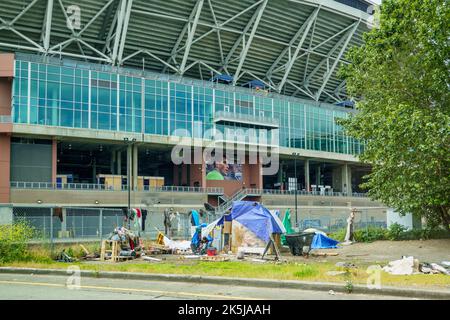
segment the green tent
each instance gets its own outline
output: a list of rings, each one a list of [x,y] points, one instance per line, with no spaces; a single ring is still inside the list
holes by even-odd
[[[287,209],[284,216],[282,223],[286,230],[286,234],[290,234],[294,233],[294,230],[292,229],[290,213],[289,209]],[[286,238],[284,234],[282,235],[281,236],[281,241],[282,245],[287,245]]]

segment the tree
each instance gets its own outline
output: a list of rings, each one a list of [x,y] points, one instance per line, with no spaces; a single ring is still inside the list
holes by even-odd
[[[365,150],[360,156],[361,161],[371,164],[372,170],[362,187],[367,188],[370,196],[394,208],[403,214],[410,213],[427,218],[428,223],[436,225],[442,223],[449,231],[450,217],[450,74],[450,2],[446,0],[384,0],[381,7],[379,26],[364,35],[364,45],[349,50],[348,57],[352,64],[341,67],[340,74],[346,80],[348,93],[357,101],[356,106],[359,111],[349,118],[340,122],[348,134],[365,142]]]

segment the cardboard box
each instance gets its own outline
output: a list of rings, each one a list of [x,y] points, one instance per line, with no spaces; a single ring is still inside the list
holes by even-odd
[[[232,229],[232,221],[224,221],[223,233],[228,234],[230,234]]]

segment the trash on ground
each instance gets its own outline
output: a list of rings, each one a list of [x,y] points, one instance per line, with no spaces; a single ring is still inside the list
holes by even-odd
[[[162,261],[162,259],[160,259],[148,256],[144,256],[143,259],[147,261],[158,262]]]
[[[335,266],[345,268],[356,268],[358,267],[354,264],[350,262],[337,262],[335,265]]]
[[[411,257],[403,257],[402,259],[389,262],[389,264],[383,268],[384,271],[390,274],[395,275],[410,275],[414,273],[414,266],[415,264],[414,257],[410,256]]]
[[[330,256],[337,256],[340,254],[336,252],[324,252],[318,251],[314,251],[310,253],[310,255],[315,256],[319,256],[323,257]]]
[[[68,255],[65,251],[65,249],[63,249],[60,254],[56,257],[56,261],[59,262],[73,262],[77,260]]]
[[[342,271],[329,271],[325,273],[327,274],[325,275],[332,276],[344,275],[348,272]]]

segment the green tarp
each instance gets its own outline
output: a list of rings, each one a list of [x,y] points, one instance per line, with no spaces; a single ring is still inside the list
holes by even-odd
[[[294,230],[292,229],[290,213],[289,209],[287,210],[286,210],[282,223],[286,230],[286,234],[290,234],[294,233]],[[286,239],[284,234],[282,235],[281,236],[281,241],[282,245],[287,245]]]

